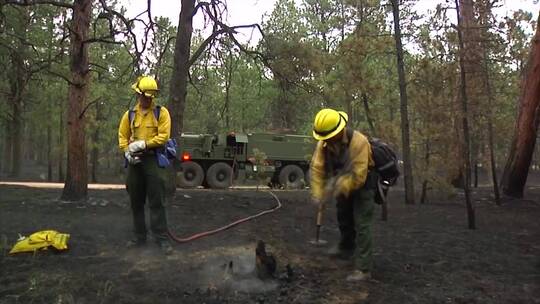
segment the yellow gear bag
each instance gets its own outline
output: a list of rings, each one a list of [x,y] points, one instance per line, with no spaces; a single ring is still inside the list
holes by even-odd
[[[22,237],[13,247],[9,253],[11,254],[25,252],[34,252],[40,250],[47,250],[49,246],[51,246],[58,250],[68,250],[67,243],[70,236],[69,234],[61,233],[57,231],[53,230],[46,230],[42,231],[36,232],[27,237]]]

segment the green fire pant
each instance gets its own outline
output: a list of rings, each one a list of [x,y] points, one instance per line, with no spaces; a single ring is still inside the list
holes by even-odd
[[[152,155],[146,155],[141,157],[142,162],[135,165],[129,165],[127,174],[126,187],[130,198],[135,234],[138,239],[146,239],[147,231],[145,221],[145,205],[146,199],[148,196],[148,204],[150,212],[150,226],[156,241],[167,240],[167,223],[164,205],[165,201],[165,169],[158,167],[156,156]]]
[[[372,257],[372,229],[374,209],[374,190],[370,189],[358,189],[347,199],[337,199],[337,218],[341,236],[339,247],[342,250],[354,250],[354,264],[357,269],[366,272],[371,272],[373,262]]]

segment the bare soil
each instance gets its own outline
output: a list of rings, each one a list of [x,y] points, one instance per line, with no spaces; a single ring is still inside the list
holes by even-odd
[[[403,206],[400,191],[392,191],[388,223],[376,219],[374,227],[375,255],[375,268],[372,281],[360,283],[346,283],[345,278],[352,269],[351,262],[329,259],[324,253],[339,238],[333,205],[327,212],[321,238],[330,241],[326,247],[315,247],[308,242],[314,237],[315,206],[310,203],[308,191],[276,191],[284,206],[280,210],[221,233],[184,244],[176,244],[172,255],[165,257],[152,242],[142,249],[126,249],[125,244],[131,235],[131,215],[125,190],[90,190],[90,199],[82,204],[58,201],[62,189],[42,189],[0,184],[0,303],[388,303],[540,303],[540,188],[528,189],[528,200],[505,200],[501,207],[494,205],[486,188],[477,189],[474,194],[478,229],[473,231],[467,229],[466,213],[461,196],[424,205]],[[231,190],[227,191],[183,190],[167,206],[170,228],[182,237],[218,227],[276,205],[274,199],[264,191]],[[7,253],[20,234],[24,236],[43,229],[52,229],[71,234],[68,251],[60,253],[49,251],[11,256]],[[253,275],[255,246],[258,239],[264,240],[279,262],[276,280],[262,281]],[[233,275],[224,270],[229,261],[233,261]],[[286,271],[286,264],[292,269],[292,275]]]

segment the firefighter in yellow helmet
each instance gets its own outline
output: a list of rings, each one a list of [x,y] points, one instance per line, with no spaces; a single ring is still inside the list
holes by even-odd
[[[127,168],[126,186],[130,199],[133,218],[135,237],[127,246],[134,247],[146,245],[147,233],[145,218],[145,205],[147,198],[150,214],[150,224],[152,233],[157,244],[167,255],[173,251],[168,238],[166,215],[164,206],[165,196],[165,169],[160,164],[158,154],[170,137],[171,123],[170,114],[166,108],[155,104],[155,98],[158,92],[158,86],[156,80],[149,76],[140,76],[132,86],[136,94],[137,102],[133,109],[126,111],[121,119],[118,132],[119,142],[119,148],[124,152]]]
[[[332,109],[322,109],[316,114],[313,127],[313,137],[319,141],[316,146],[311,163],[311,190],[313,199],[318,203],[326,203],[335,200],[337,208],[337,218],[341,236],[340,241],[329,253],[335,257],[345,259],[353,258],[355,269],[346,279],[350,281],[360,281],[371,278],[372,262],[372,224],[373,220],[376,177],[370,170],[374,163],[372,157],[371,148],[367,137],[358,131],[347,128],[348,117],[346,113]]]

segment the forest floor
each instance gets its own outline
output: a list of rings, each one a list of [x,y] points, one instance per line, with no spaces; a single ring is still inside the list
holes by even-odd
[[[402,193],[397,189],[390,197],[389,218],[387,222],[379,221],[380,207],[374,224],[375,266],[372,280],[361,283],[350,283],[344,280],[353,267],[350,262],[330,259],[325,253],[338,237],[334,207],[328,209],[321,237],[330,243],[325,247],[315,247],[308,242],[314,237],[315,206],[310,203],[308,191],[275,191],[284,206],[279,210],[221,233],[184,244],[174,244],[174,254],[166,256],[151,243],[144,249],[126,249],[125,244],[130,237],[131,218],[126,191],[117,189],[90,190],[90,199],[84,203],[70,203],[57,200],[62,189],[34,188],[0,184],[0,303],[387,303],[540,303],[540,188],[528,188],[527,200],[506,200],[500,208],[492,202],[487,187],[475,190],[477,230],[468,230],[465,207],[460,196],[423,205],[406,206],[402,204]],[[239,190],[219,191],[197,190],[181,190],[167,207],[170,228],[182,237],[221,226],[234,220],[274,206],[276,201],[265,191]],[[19,234],[26,235],[44,229],[53,229],[70,234],[69,250],[59,253],[48,251],[31,254],[7,255]],[[263,239],[277,258],[278,274],[276,280],[262,281],[253,275],[255,243]],[[225,275],[224,266],[232,260],[234,276]],[[292,269],[292,276],[286,275],[286,264]]]

